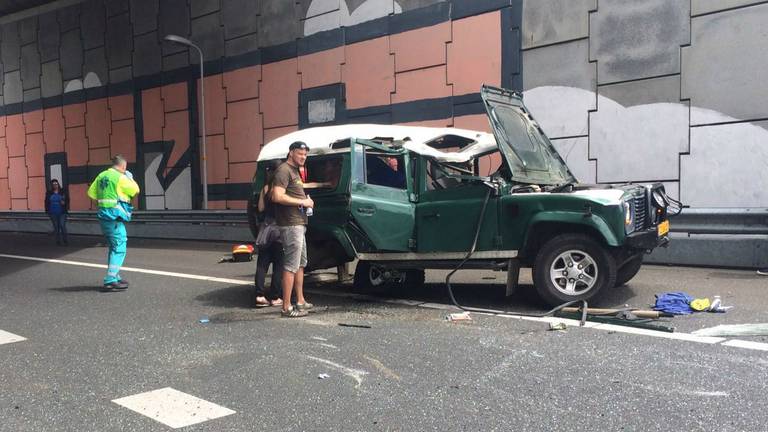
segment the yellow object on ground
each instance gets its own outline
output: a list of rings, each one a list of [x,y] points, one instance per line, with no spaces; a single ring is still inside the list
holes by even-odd
[[[690,304],[691,308],[696,311],[701,311],[708,310],[711,304],[710,300],[707,298],[702,298],[698,299],[694,299]]]

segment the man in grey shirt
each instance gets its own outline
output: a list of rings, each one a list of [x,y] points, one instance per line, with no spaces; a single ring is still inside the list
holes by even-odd
[[[307,221],[306,209],[314,207],[314,202],[304,193],[304,184],[300,174],[299,168],[303,166],[306,160],[309,147],[303,142],[297,141],[290,145],[287,160],[278,167],[274,176],[272,192],[272,201],[275,206],[275,219],[280,231],[284,254],[284,265],[282,281],[283,294],[282,317],[301,317],[306,315],[314,306],[305,300],[303,293],[304,268],[307,264],[307,247],[305,238]],[[291,296],[295,289],[297,302],[295,308],[291,303]]]

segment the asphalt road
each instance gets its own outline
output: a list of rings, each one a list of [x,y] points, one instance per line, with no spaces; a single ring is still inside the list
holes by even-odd
[[[188,426],[183,430],[361,431],[672,430],[764,431],[768,420],[765,386],[768,364],[767,338],[756,337],[715,340],[685,340],[690,331],[720,324],[764,322],[768,280],[746,271],[661,267],[647,267],[626,286],[609,291],[593,306],[647,306],[658,292],[684,290],[695,296],[722,295],[724,304],[736,306],[726,314],[700,314],[666,320],[679,339],[632,333],[620,329],[568,327],[565,331],[549,331],[549,322],[473,314],[473,322],[445,322],[447,297],[442,282],[445,272],[428,272],[428,284],[417,292],[385,292],[366,297],[350,295],[348,285],[329,281],[312,283],[310,298],[320,309],[307,319],[282,319],[276,309],[251,309],[253,263],[217,263],[231,245],[130,239],[126,266],[178,274],[123,273],[132,282],[128,292],[98,293],[104,270],[81,265],[104,263],[105,250],[96,237],[72,237],[69,247],[55,247],[48,236],[0,233],[0,253],[27,259],[0,257],[0,431],[170,430],[159,421],[168,405],[155,401],[148,417],[112,401],[169,387],[228,409],[228,415]],[[533,312],[546,309],[535,298],[526,273],[520,292],[510,299],[502,299],[504,273],[466,271],[456,277],[459,301],[478,306]],[[726,345],[734,339],[752,342],[747,348]],[[10,333],[26,340],[3,343]],[[34,261],[29,258],[59,259],[70,263]],[[189,275],[211,276],[209,280],[189,279]]]

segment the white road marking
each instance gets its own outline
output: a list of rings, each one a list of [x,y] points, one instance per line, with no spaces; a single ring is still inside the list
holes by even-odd
[[[316,357],[312,356],[305,356],[308,358],[317,362],[325,364],[338,370],[344,374],[350,377],[356,381],[356,388],[359,388],[362,383],[364,376],[368,374],[368,372],[361,370],[353,369],[329,360]]]
[[[768,343],[764,343],[744,340],[734,339],[723,343],[722,345],[730,346],[734,347],[750,349],[764,351],[768,351]]]
[[[661,338],[708,344],[716,344],[764,351],[768,351],[768,344],[738,340],[733,340],[725,342],[726,338],[719,337],[699,336],[693,334],[680,332],[668,333],[652,330],[598,323],[587,322],[584,327],[593,329]],[[328,296],[369,300],[373,301],[442,310],[457,309],[450,305],[399,299],[383,299],[372,296],[348,293],[313,290],[306,291]],[[174,272],[127,267],[123,267],[121,271],[149,274],[245,286],[254,284],[253,282],[237,279],[223,278]],[[16,255],[0,254],[0,258],[6,258],[98,268],[106,269],[106,265],[75,261],[42,258]],[[562,322],[569,326],[578,326],[580,321],[560,318],[550,317],[542,318],[487,314],[487,315],[550,323]],[[327,326],[332,324],[323,321],[303,319],[299,321],[311,324]]]
[[[1,330],[0,331],[0,345],[6,344],[23,341],[27,340],[27,339],[21,336],[8,332]]]
[[[112,402],[150,418],[173,428],[179,428],[230,415],[237,412],[171,388],[161,389],[113,400]]]

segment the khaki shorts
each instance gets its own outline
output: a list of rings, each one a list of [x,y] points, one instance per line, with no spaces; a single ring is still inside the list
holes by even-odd
[[[283,247],[284,257],[284,270],[288,272],[295,273],[301,268],[307,267],[307,246],[305,236],[306,230],[306,226],[302,225],[294,226],[279,226],[281,239]]]

